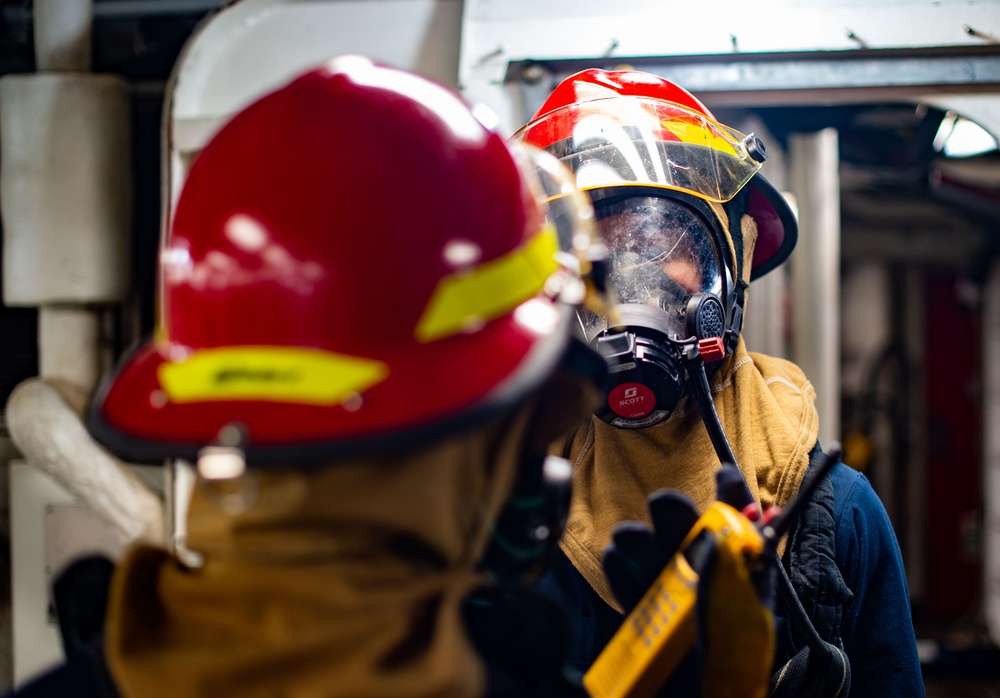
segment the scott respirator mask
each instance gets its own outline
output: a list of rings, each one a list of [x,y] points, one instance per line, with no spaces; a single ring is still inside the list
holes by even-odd
[[[619,302],[607,315],[582,312],[581,319],[587,338],[608,363],[607,401],[597,415],[614,426],[634,429],[655,425],[668,418],[688,388],[688,363],[696,357],[713,366],[736,346],[743,318],[729,267],[722,256],[727,249],[724,233],[711,208],[697,198],[661,189],[621,188],[592,193],[598,225],[608,249],[608,282]]]
[[[782,264],[794,247],[797,236],[794,214],[779,193],[758,173],[767,153],[761,140],[720,123],[692,93],[661,77],[640,71],[587,69],[566,78],[555,88],[531,120],[513,136],[555,154],[574,173],[578,187],[589,194],[608,250],[608,286],[620,297],[608,313],[581,313],[581,321],[588,339],[604,357],[610,370],[607,406],[599,414],[605,421],[622,428],[643,428],[665,421],[690,386],[703,413],[712,411],[706,376],[736,347],[741,329],[745,284]],[[745,273],[741,222],[744,214],[753,219],[757,234],[747,255],[751,268]]]

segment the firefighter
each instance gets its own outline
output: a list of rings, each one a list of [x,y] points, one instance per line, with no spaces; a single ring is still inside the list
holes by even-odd
[[[194,476],[183,539],[170,550],[139,545],[119,565],[81,563],[75,571],[90,584],[111,578],[103,624],[89,615],[73,628],[87,584],[61,595],[56,605],[67,636],[67,664],[38,680],[24,695],[223,696],[378,696],[583,695],[561,672],[570,635],[557,606],[516,583],[556,545],[568,501],[569,465],[547,455],[547,445],[596,408],[606,365],[572,335],[577,303],[595,302],[585,276],[600,248],[588,235],[590,204],[555,158],[528,146],[512,145],[485,126],[455,92],[422,77],[356,56],[341,56],[301,75],[245,108],[221,128],[192,162],[161,249],[157,328],[153,338],[128,355],[98,389],[87,414],[88,428],[100,443],[130,462],[186,464]]]
[[[789,361],[748,352],[741,335],[749,284],[783,263],[795,246],[798,228],[786,200],[758,172],[767,153],[760,139],[720,124],[698,99],[671,81],[641,71],[589,69],[563,80],[514,140],[544,148],[567,164],[591,199],[608,250],[608,280],[620,303],[611,314],[585,313],[583,322],[590,342],[610,365],[606,402],[572,436],[555,447],[574,464],[573,500],[560,555],[540,585],[570,608],[578,624],[573,662],[583,671],[614,633],[629,605],[618,598],[601,564],[616,527],[627,521],[647,521],[646,496],[663,487],[686,493],[700,512],[715,498],[713,474],[723,462],[737,465],[743,476],[746,497],[764,509],[789,503],[821,453],[813,388],[801,370]],[[883,506],[864,476],[838,463],[781,547],[782,567],[778,579],[778,644],[770,690],[774,696],[919,696],[923,689],[900,550]]]

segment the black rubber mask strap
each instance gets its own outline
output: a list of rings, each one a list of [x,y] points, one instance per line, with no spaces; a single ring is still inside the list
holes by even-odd
[[[744,280],[744,242],[742,230],[742,218],[745,212],[747,195],[747,191],[745,187],[732,199],[723,206],[727,216],[727,223],[729,235],[732,240],[735,258],[734,291],[736,298],[736,303],[742,307],[744,302],[745,294],[748,285]]]

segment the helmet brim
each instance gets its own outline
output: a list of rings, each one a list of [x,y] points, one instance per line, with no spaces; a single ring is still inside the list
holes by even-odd
[[[747,186],[747,200],[745,212],[755,220],[758,232],[751,268],[751,281],[758,279],[779,266],[786,261],[794,249],[798,239],[798,227],[794,212],[784,197],[774,186],[758,173],[750,181]]]
[[[87,409],[86,424],[93,438],[126,462],[160,464],[171,458],[194,462],[202,448],[213,444],[222,427],[239,424],[250,438],[243,448],[249,465],[288,466],[316,464],[351,456],[370,455],[415,447],[472,426],[510,408],[546,381],[565,354],[572,315],[567,307],[560,307],[559,327],[554,331],[534,335],[525,331],[511,315],[495,320],[478,332],[445,340],[422,357],[411,357],[382,384],[365,393],[363,406],[346,409],[343,404],[323,405],[254,400],[229,400],[173,403],[161,401],[163,388],[158,376],[172,350],[168,343],[151,341],[141,345],[122,360],[118,369],[103,380]],[[470,365],[457,359],[470,354],[490,355],[473,374],[454,375],[455,366]],[[386,405],[393,404],[395,421],[385,421]]]

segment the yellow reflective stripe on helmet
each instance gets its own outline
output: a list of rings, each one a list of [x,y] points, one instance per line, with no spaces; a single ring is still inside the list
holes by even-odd
[[[736,157],[740,157],[732,142],[703,121],[694,122],[680,119],[661,120],[662,128],[677,137],[681,142],[704,146]]]
[[[198,350],[185,360],[162,364],[158,369],[158,377],[166,395],[171,402],[178,403],[218,400],[257,400],[335,406],[354,394],[360,393],[385,379],[389,373],[387,365],[380,361],[317,350],[297,348],[245,346],[240,347]]]
[[[476,325],[496,318],[538,293],[547,279],[558,267],[556,259],[558,240],[554,227],[547,225],[543,230],[519,248],[499,258],[470,269],[465,269],[446,276],[439,282],[415,330],[415,338],[426,343],[456,334]]]

